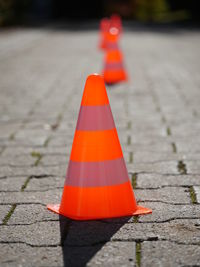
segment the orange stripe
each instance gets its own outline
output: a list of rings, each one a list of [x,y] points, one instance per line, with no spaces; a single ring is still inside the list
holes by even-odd
[[[130,181],[123,184],[114,186],[92,187],[85,188],[69,186],[64,186],[64,189],[59,212],[65,216],[75,219],[83,220],[92,219],[105,218],[109,218],[121,216],[132,215],[135,210],[136,212],[137,206],[136,202],[130,182]]]
[[[117,133],[116,128],[110,130],[96,131],[84,131],[76,130],[72,147],[71,155],[70,159],[74,161],[84,162],[87,161],[97,161],[110,160],[122,157],[123,155],[118,137]]]
[[[82,99],[81,105],[102,105],[109,104],[108,96],[107,95],[105,86],[103,78],[99,75],[95,74],[91,74],[87,79],[86,82]]]

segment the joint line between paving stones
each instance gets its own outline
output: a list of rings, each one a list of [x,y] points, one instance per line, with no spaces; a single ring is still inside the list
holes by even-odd
[[[13,213],[14,212],[17,205],[18,204],[13,204],[9,211],[4,218],[2,222],[3,226],[4,224],[5,226],[11,217]]]
[[[141,242],[136,241],[135,250],[135,252],[136,256],[135,254],[136,260],[136,267],[140,267],[141,265]]]
[[[189,190],[190,194],[190,196],[192,204],[198,204],[196,194],[194,190],[193,186],[190,186]]]
[[[21,188],[21,192],[25,192],[24,191],[26,188],[31,179],[31,176],[29,176],[24,183]]]

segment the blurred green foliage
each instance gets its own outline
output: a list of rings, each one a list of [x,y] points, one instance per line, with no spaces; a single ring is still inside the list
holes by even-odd
[[[137,19],[143,21],[147,21],[158,22],[166,20],[167,15],[169,12],[169,7],[166,1],[167,0],[138,0],[136,3],[136,13],[135,15]]]
[[[135,18],[140,21],[147,22],[170,22],[175,21],[184,20],[189,18],[189,13],[185,10],[172,11],[170,8],[169,2],[166,0],[136,0],[135,11]]]
[[[28,0],[0,0],[0,26],[2,26],[12,24],[18,22],[19,22],[22,20],[25,13],[26,9],[30,3],[30,1]]]

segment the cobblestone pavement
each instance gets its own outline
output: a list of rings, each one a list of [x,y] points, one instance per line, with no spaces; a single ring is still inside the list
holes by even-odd
[[[59,203],[61,195],[76,122],[85,81],[88,74],[101,71],[103,54],[97,50],[98,35],[96,30],[85,31],[49,28],[37,29],[19,29],[0,32],[0,210],[0,266],[119,266],[200,266],[200,89],[200,33],[194,30],[174,29],[162,30],[130,29],[125,31],[121,45],[125,56],[125,62],[130,78],[130,82],[107,88],[111,106],[128,169],[138,203],[154,209],[152,215],[87,222],[76,222],[57,216],[46,209],[46,203]]]

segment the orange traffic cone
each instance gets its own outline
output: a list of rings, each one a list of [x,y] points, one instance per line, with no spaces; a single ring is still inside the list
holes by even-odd
[[[151,210],[137,205],[127,171],[118,137],[108,99],[103,79],[100,75],[94,74],[87,78],[83,95],[78,119],[68,168],[61,202],[61,205],[48,205],[47,208],[57,213],[76,220],[87,220],[107,218],[132,215],[138,215],[151,213]]]
[[[100,22],[100,36],[99,47],[100,49],[104,49],[106,48],[106,44],[107,32],[109,31],[110,25],[110,20],[107,18],[103,18]]]
[[[113,27],[109,29],[110,30],[105,33],[105,46],[106,50],[119,50],[118,44],[119,38],[119,30],[117,28]]]
[[[125,69],[123,63],[123,57],[121,51],[116,49],[117,50],[109,50],[107,51],[105,56],[103,73],[104,81],[108,84],[112,84],[128,80],[128,77]]]
[[[111,27],[116,27],[119,31],[121,34],[122,30],[122,21],[120,16],[116,14],[112,14],[114,15],[111,15],[110,20]]]

